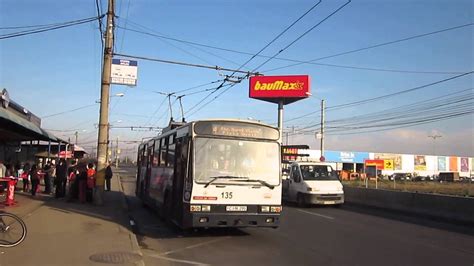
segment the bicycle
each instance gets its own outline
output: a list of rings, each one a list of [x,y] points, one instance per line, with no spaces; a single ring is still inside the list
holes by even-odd
[[[13,247],[19,245],[26,237],[27,233],[27,229],[26,225],[23,220],[19,217],[13,214],[5,212],[0,212],[0,247]]]

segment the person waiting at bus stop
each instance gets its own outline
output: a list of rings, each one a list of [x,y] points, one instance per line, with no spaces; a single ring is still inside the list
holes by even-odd
[[[67,167],[65,159],[61,159],[58,164],[56,168],[56,180],[55,184],[56,186],[55,197],[57,198],[64,197],[65,193],[65,186],[67,178]]]
[[[39,182],[40,184],[40,179],[38,174],[38,170],[36,164],[33,164],[31,168],[30,173],[32,187],[31,192],[32,196],[35,196],[38,188]]]
[[[106,191],[111,191],[111,179],[113,175],[113,173],[111,167],[110,162],[109,162],[106,168],[105,175],[105,181],[106,188],[105,186]]]
[[[96,172],[92,163],[90,163],[88,164],[87,175],[87,189],[86,198],[88,202],[92,202],[93,201],[93,197],[95,185],[95,178]]]
[[[87,170],[85,165],[84,164],[80,164],[78,167],[78,174],[76,177],[78,188],[79,199],[80,203],[85,203],[86,201],[87,180]]]

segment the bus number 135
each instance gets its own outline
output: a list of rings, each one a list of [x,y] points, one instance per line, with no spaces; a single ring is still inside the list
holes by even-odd
[[[233,193],[231,192],[222,192],[221,195],[223,199],[232,199],[233,195]]]

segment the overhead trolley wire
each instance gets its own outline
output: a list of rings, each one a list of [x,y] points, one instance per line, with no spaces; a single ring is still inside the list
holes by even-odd
[[[131,29],[123,27],[122,28],[119,24],[117,27],[123,29],[125,32],[125,30],[133,32],[151,36],[163,40],[168,40],[177,41],[176,39],[169,37],[165,36],[161,33],[147,27],[134,22],[128,19],[126,19],[127,22],[135,27],[150,31],[158,34],[154,34],[138,30]],[[188,46],[210,55],[218,58],[233,64],[236,65],[240,65],[240,64],[234,61],[221,56],[210,52],[198,47],[197,45],[190,44],[186,42],[179,42]],[[189,52],[176,46],[169,43],[170,42],[165,42],[165,43],[174,47],[180,50],[189,54]],[[203,62],[209,63],[208,61],[202,58],[195,55],[191,54],[193,57],[200,58],[198,59],[205,61]],[[125,20],[123,19],[119,17],[119,19]]]
[[[348,69],[363,70],[367,71],[388,72],[397,73],[420,74],[460,74],[466,71],[419,71],[415,70],[393,69],[386,68],[366,67],[362,67],[347,65],[316,63],[317,61],[332,57],[331,55],[309,61],[305,61],[280,57],[274,57],[275,60],[285,61],[290,62],[313,65],[329,67]],[[195,46],[198,46],[228,52],[247,55],[254,55],[253,53],[241,51],[208,45],[185,40],[169,37],[162,35],[155,34],[133,29],[128,28],[126,30],[162,39],[166,39]],[[261,54],[257,57],[267,58],[271,58],[273,56],[263,55]],[[278,69],[272,69],[261,71],[264,73],[273,71]],[[220,58],[224,60],[229,61],[223,58]],[[234,64],[236,62],[230,61]],[[285,67],[294,66],[292,65],[288,66]],[[333,55],[338,56],[339,54]],[[215,56],[217,55],[211,54]],[[117,27],[121,28],[120,26]]]
[[[262,72],[270,72],[299,65],[312,62],[330,58],[338,57],[344,55],[355,53],[362,51],[389,45],[415,39],[432,35],[445,32],[462,28],[474,25],[474,23],[468,23],[461,25],[452,27],[431,32],[416,35],[395,40],[377,44],[361,48],[351,50],[344,52],[339,53],[332,55],[322,57],[311,60],[293,64],[275,68],[266,70]]]
[[[331,17],[337,13],[350,3],[351,3],[351,0],[349,0],[341,6],[323,19],[312,27],[299,36],[294,40],[282,49],[280,50],[272,56],[255,68],[254,69],[253,71],[255,71],[263,66],[273,59],[281,53],[290,47],[298,41],[324,22]]]
[[[241,73],[240,69],[244,67],[251,61],[262,53],[266,49],[278,39],[298,22],[303,18],[315,8],[323,1],[320,0],[319,1],[292,23],[288,26],[256,53],[254,54],[236,70],[229,76],[232,77],[236,73]],[[192,113],[187,116],[191,116],[201,110],[215,100],[225,93],[238,83],[233,83],[227,88],[202,106]],[[205,101],[208,98],[222,88],[223,88],[226,80],[225,80],[215,89],[217,90],[212,91],[200,101],[197,105],[193,106],[194,107],[186,112],[188,113],[198,105]],[[250,76],[250,73],[247,73],[246,77]],[[241,78],[239,82],[242,80]]]
[[[255,54],[253,55],[244,63],[238,68],[240,69],[246,65],[251,61],[272,44],[285,33],[310,12],[319,5],[322,1],[320,0],[315,4],[308,10],[303,14],[296,20],[288,26],[280,33],[274,38],[269,42]]]

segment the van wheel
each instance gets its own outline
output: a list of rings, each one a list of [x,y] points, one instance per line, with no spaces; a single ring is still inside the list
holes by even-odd
[[[301,208],[302,208],[306,207],[306,203],[305,203],[303,195],[299,193],[297,196],[297,206]]]

